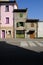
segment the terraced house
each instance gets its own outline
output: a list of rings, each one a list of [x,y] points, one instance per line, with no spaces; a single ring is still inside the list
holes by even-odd
[[[14,1],[0,1],[0,29],[1,27],[0,32],[1,33],[0,38],[13,38],[13,10],[18,8],[17,7],[16,1],[12,2]]]
[[[0,38],[37,38],[38,34],[37,36],[38,32],[37,34],[38,30],[38,21],[40,20],[36,19],[28,19],[28,13],[27,15],[28,9],[27,8],[25,9],[19,9],[17,4],[16,1],[0,1]]]

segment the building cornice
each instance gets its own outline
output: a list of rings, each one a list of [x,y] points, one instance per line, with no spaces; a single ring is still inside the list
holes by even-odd
[[[0,1],[0,5],[9,4],[15,4],[13,3],[17,4],[16,1]]]
[[[14,9],[13,12],[26,12],[27,11],[27,7],[26,9]]]
[[[31,22],[39,22],[39,19],[28,19],[27,18],[26,23]]]

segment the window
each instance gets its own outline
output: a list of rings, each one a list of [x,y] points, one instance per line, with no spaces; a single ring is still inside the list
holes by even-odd
[[[23,17],[23,13],[20,13],[20,17]]]
[[[17,27],[22,26],[24,27],[24,22],[18,22],[17,25]]]
[[[34,23],[31,23],[31,27],[34,27]]]
[[[24,34],[26,32],[23,30],[16,30],[16,34]]]
[[[25,38],[25,30],[16,30],[16,38]]]
[[[9,30],[7,34],[10,34],[11,36],[11,31]]]
[[[9,12],[9,6],[7,4],[5,10],[7,12]]]
[[[9,24],[9,17],[6,17],[6,24]]]
[[[21,24],[19,25],[24,26],[24,23],[22,22],[19,23]]]
[[[11,33],[11,31],[7,31],[9,32],[10,35]]]

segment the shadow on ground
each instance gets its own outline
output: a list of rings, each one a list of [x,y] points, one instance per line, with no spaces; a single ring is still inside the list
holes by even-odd
[[[3,41],[4,42],[0,42],[0,63],[3,64],[9,65],[7,64],[12,65],[17,63],[18,64],[29,64],[33,65],[37,64],[42,63],[43,56],[43,52],[39,53],[29,50],[23,49],[25,48],[19,48],[21,47],[11,45]]]

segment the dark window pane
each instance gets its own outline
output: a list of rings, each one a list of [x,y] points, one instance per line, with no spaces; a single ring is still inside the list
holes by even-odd
[[[11,33],[11,31],[7,31],[9,32],[10,35]]]
[[[23,30],[16,30],[16,34],[24,34],[26,32]]]
[[[24,22],[18,22],[17,25],[17,27],[22,26],[24,26]]]
[[[9,24],[9,17],[6,17],[6,24]]]
[[[9,12],[9,6],[7,4],[5,11],[6,9],[6,12]]]
[[[19,27],[19,24],[17,22],[17,27]]]

